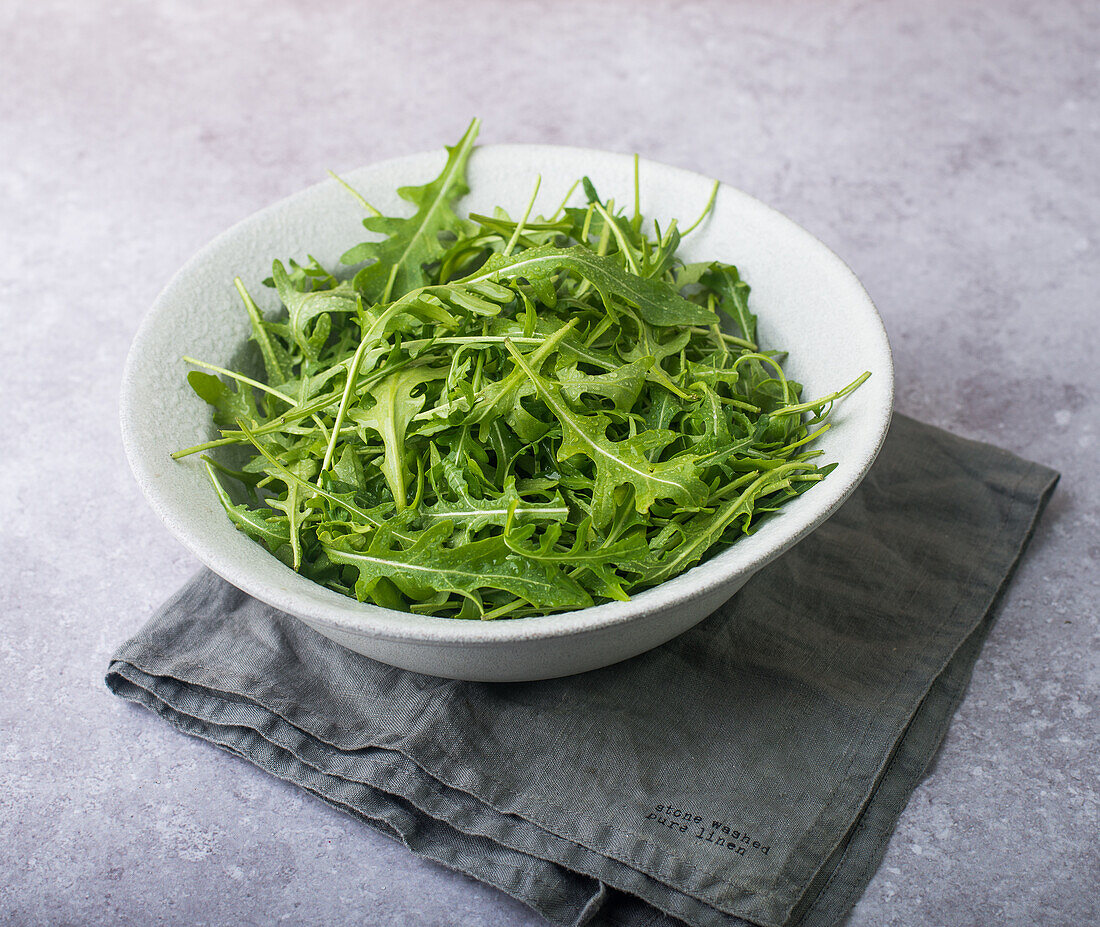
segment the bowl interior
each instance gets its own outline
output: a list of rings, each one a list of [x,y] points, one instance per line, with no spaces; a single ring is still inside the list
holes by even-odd
[[[170,530],[210,568],[251,595],[316,624],[343,628],[393,640],[412,639],[464,646],[578,633],[593,627],[625,622],[641,613],[668,607],[760,568],[819,524],[845,499],[869,467],[884,439],[892,408],[893,376],[888,340],[875,308],[853,273],[829,249],[790,220],[742,192],[722,185],[712,215],[684,241],[681,252],[687,260],[719,259],[735,264],[752,288],[750,306],[758,316],[761,346],[788,350],[787,375],[803,383],[807,399],[832,392],[869,369],[873,376],[833,410],[833,428],[818,441],[825,460],[839,463],[830,476],[722,554],[632,599],[553,616],[494,622],[455,621],[414,615],[356,602],[301,577],[233,527],[217,502],[197,456],[174,462],[169,453],[216,436],[207,407],[186,384],[186,354],[223,366],[238,361],[250,330],[232,281],[239,275],[262,307],[274,311],[278,298],[259,282],[270,274],[272,259],[312,255],[331,267],[351,244],[363,239],[362,208],[334,181],[325,181],[257,213],[216,238],[185,265],[158,298],[136,336],[124,373],[121,401],[123,439],[132,468],[145,495]],[[516,216],[523,210],[538,175],[543,179],[535,212],[552,213],[575,179],[588,174],[602,195],[630,205],[633,197],[633,160],[625,155],[556,146],[504,145],[477,148],[469,160],[469,193],[459,210],[488,213],[498,204]],[[692,222],[704,206],[712,181],[698,174],[643,160],[640,170],[642,209],[650,220]],[[382,162],[350,173],[345,178],[384,213],[408,214],[409,208],[395,193],[398,186],[425,182],[441,169],[442,151]]]

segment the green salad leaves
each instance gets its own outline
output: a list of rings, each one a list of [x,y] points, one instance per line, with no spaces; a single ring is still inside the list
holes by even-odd
[[[341,268],[275,260],[270,280],[284,308],[268,318],[239,280],[235,282],[250,319],[258,372],[253,377],[190,358],[190,385],[210,406],[222,437],[175,453],[175,458],[235,446],[238,457],[203,456],[214,489],[232,523],[304,576],[363,602],[442,617],[482,619],[541,615],[619,599],[666,580],[730,544],[830,472],[810,447],[835,401],[860,386],[868,373],[830,395],[809,402],[783,371],[784,353],[759,345],[747,286],[734,266],[723,262],[683,263],[676,255],[682,236],[675,221],[647,229],[636,199],[629,216],[582,179],[583,205],[563,205],[550,217],[511,218],[503,210],[461,218],[455,204],[467,192],[466,167],[479,128],[475,119],[434,181],[397,191],[416,211],[407,218],[383,216],[349,187],[368,214],[363,225],[375,236],[345,252]]]

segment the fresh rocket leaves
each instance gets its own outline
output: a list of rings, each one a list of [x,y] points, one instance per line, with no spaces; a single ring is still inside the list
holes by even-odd
[[[453,211],[453,203],[467,192],[465,168],[478,131],[478,121],[474,120],[458,144],[448,150],[448,158],[442,173],[428,184],[418,187],[403,187],[398,190],[400,196],[416,206],[416,213],[410,218],[397,218],[378,215],[366,218],[363,223],[367,230],[385,235],[381,240],[363,243],[349,250],[342,258],[344,264],[370,263],[355,275],[354,286],[368,303],[386,303],[393,297],[430,282],[425,266],[442,258],[446,249],[441,240],[441,233],[462,234],[465,225]]]
[[[783,371],[784,354],[760,346],[747,286],[734,266],[719,261],[685,264],[675,256],[682,234],[673,223],[647,231],[636,201],[629,215],[582,178],[583,205],[564,205],[550,217],[460,216],[455,205],[467,191],[466,167],[479,128],[476,120],[449,153],[442,173],[430,183],[397,191],[414,209],[408,218],[382,216],[355,192],[375,239],[349,248],[340,268],[276,259],[270,280],[283,308],[267,318],[238,279],[258,356],[254,377],[189,358],[191,387],[210,405],[222,437],[176,453],[176,457],[235,445],[246,463],[204,458],[214,491],[234,525],[306,577],[361,601],[441,617],[482,619],[541,615],[631,596],[720,551],[828,474],[811,448],[834,402],[859,386],[868,374],[825,398],[809,401]]]

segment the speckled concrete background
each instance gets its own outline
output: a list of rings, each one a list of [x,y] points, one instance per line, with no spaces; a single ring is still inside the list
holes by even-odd
[[[415,2],[388,4],[9,2],[0,5],[0,291],[4,417],[0,666],[0,922],[16,924],[206,924],[537,925],[538,918],[499,893],[429,864],[301,793],[109,696],[101,680],[110,653],[196,566],[144,505],[123,461],[115,417],[123,355],[145,309],[174,271],[205,241],[243,216],[336,170],[450,142],[474,113],[484,117],[484,140],[561,142],[630,151],[719,176],[789,213],[848,259],[880,307],[895,346],[899,410],[1060,468],[1065,477],[1003,608],[941,755],[904,815],[880,871],[852,916],[851,925],[1084,925],[1100,921],[1098,835],[1100,500],[1096,485],[1100,327],[1100,6],[1082,2],[629,3]]]

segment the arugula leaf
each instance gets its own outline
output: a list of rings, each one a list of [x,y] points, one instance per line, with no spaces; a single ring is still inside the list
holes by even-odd
[[[641,569],[640,564],[648,558],[649,549],[642,534],[634,533],[623,539],[593,546],[590,540],[592,521],[586,517],[577,528],[572,545],[567,551],[557,551],[556,546],[562,534],[561,525],[555,524],[545,531],[540,545],[534,549],[522,547],[522,542],[532,537],[538,528],[533,524],[518,528],[513,525],[520,516],[520,508],[514,504],[509,508],[503,537],[509,549],[532,560],[578,566],[609,565],[619,563],[638,564],[637,569]]]
[[[504,527],[509,518],[526,523],[541,522],[566,522],[570,515],[570,509],[559,496],[546,503],[532,503],[521,498],[513,481],[508,484],[502,494],[490,498],[474,499],[464,487],[454,501],[442,499],[419,510],[419,515],[425,524],[437,523],[445,520],[453,521],[464,530],[473,534],[489,526]]]
[[[239,382],[235,383],[233,388],[226,385],[219,377],[195,370],[188,373],[187,379],[192,388],[198,396],[214,407],[213,421],[220,426],[230,426],[239,419],[257,420],[259,415],[251,389]]]
[[[268,326],[258,307],[238,276],[234,282],[248,312],[252,329],[252,339],[259,347],[266,371],[268,385],[277,386],[284,384],[291,376],[292,365],[288,351],[272,336]]]
[[[752,515],[757,498],[788,486],[784,477],[793,470],[813,469],[808,464],[790,463],[763,473],[739,494],[716,509],[713,513],[692,526],[690,532],[685,531],[685,540],[653,570],[649,578],[655,582],[661,582],[676,575],[695,563],[715,544],[730,525],[739,518],[747,519]]]
[[[316,357],[316,351],[310,341],[306,326],[323,313],[354,313],[359,305],[359,296],[348,283],[342,283],[332,289],[302,292],[293,285],[281,261],[276,260],[273,264],[272,278],[278,293],[288,311],[290,330],[298,346],[310,357]]]
[[[607,311],[615,314],[617,299],[636,309],[641,318],[652,325],[665,326],[708,325],[718,323],[718,318],[713,311],[688,301],[667,283],[633,275],[621,269],[614,258],[596,254],[580,245],[567,248],[545,245],[505,257],[493,255],[478,272],[458,282],[470,284],[485,281],[497,282],[521,277],[532,283],[548,281],[561,270],[565,269],[590,282],[599,294]]]
[[[453,211],[453,203],[468,191],[465,176],[466,165],[479,129],[479,121],[474,119],[457,145],[448,148],[448,158],[441,174],[425,185],[401,187],[397,192],[400,196],[417,207],[413,216],[406,219],[381,216],[368,217],[362,221],[367,230],[385,235],[382,240],[362,243],[346,252],[340,260],[345,264],[356,264],[365,261],[374,261],[355,275],[354,287],[369,302],[387,302],[390,295],[401,295],[430,282],[424,266],[441,258],[445,250],[440,240],[440,232],[462,232],[463,224]]]
[[[700,282],[711,288],[721,299],[720,308],[736,321],[743,337],[754,344],[757,340],[756,330],[758,318],[748,310],[749,285],[741,280],[736,266],[714,262],[707,273],[700,277]]]
[[[451,531],[451,525],[443,523],[427,528],[412,547],[403,550],[394,546],[391,533],[384,529],[375,533],[369,546],[363,551],[355,550],[345,537],[321,545],[331,560],[355,567],[359,574],[355,592],[363,601],[380,578],[390,579],[406,595],[413,599],[425,599],[440,590],[473,598],[481,611],[481,599],[474,596],[481,589],[502,590],[535,606],[547,600],[556,601],[562,608],[583,608],[592,603],[591,598],[580,585],[555,565],[518,556],[508,549],[501,536],[491,537],[456,548],[443,546]]]
[[[627,411],[634,406],[644,386],[646,375],[657,359],[650,355],[602,374],[592,375],[581,372],[575,362],[556,369],[555,376],[565,397],[576,406],[584,395],[602,396],[610,400],[616,409]]]
[[[349,412],[349,418],[362,428],[374,430],[381,437],[385,450],[381,468],[399,511],[405,508],[407,501],[407,466],[405,460],[405,433],[413,418],[424,406],[427,398],[422,394],[413,395],[413,391],[424,383],[444,377],[446,372],[438,369],[419,367],[403,369],[384,378],[369,391],[376,401],[369,409],[360,407]]]
[[[234,504],[215,474],[214,467],[210,461],[204,461],[204,466],[218,497],[231,521],[240,529],[254,539],[264,542],[268,549],[274,552],[290,541],[289,529],[275,516],[273,510],[265,508],[251,509],[246,506]]]

